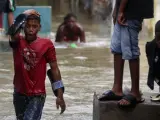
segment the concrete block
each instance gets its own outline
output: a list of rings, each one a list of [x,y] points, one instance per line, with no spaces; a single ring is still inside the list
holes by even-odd
[[[137,105],[135,108],[122,110],[117,106],[117,102],[115,101],[107,101],[103,102],[98,100],[97,94],[94,95],[93,106],[93,120],[160,120],[160,101],[159,103],[151,102],[149,98],[145,98],[145,102]]]

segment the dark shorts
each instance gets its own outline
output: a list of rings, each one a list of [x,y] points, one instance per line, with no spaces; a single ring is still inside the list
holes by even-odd
[[[113,35],[111,41],[111,50],[113,54],[122,54],[122,58],[126,60],[135,59],[139,57],[140,53],[140,52],[138,44],[138,37],[139,33],[142,28],[142,24],[143,20],[127,20],[126,23],[127,25],[126,26],[120,25],[117,23],[115,24],[114,29]]]
[[[21,94],[17,93],[13,93],[13,102],[15,109],[16,116],[17,120],[40,120],[41,118],[43,108],[45,101],[46,95],[42,95],[28,96]]]
[[[16,0],[1,0],[0,3],[0,12],[6,12],[4,13],[14,12],[16,8],[15,1]]]

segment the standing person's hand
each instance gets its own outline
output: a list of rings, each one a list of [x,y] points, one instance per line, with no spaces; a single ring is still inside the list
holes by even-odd
[[[124,16],[124,13],[119,13],[118,16],[118,23],[121,25],[126,25],[126,22],[125,24],[126,20]]]
[[[66,109],[66,105],[64,99],[62,98],[57,97],[56,102],[56,106],[58,110],[60,106],[61,107],[61,111],[60,114],[62,114]]]

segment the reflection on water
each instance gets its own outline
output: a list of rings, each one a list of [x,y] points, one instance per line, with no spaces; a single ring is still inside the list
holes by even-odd
[[[43,113],[42,120],[92,120],[92,108],[93,94],[94,92],[101,93],[108,89],[112,88],[113,78],[113,60],[112,55],[109,48],[110,40],[107,36],[99,36],[90,32],[87,32],[87,43],[78,45],[78,48],[75,49],[68,47],[68,44],[55,44],[57,55],[58,62],[62,75],[63,80],[66,87],[66,91],[64,95],[66,102],[67,106],[67,110],[63,115],[59,115],[60,111],[56,110],[55,102],[55,98],[53,95],[48,78],[46,78],[47,97]],[[12,83],[13,73],[13,69],[12,52],[1,52],[0,55],[0,111],[1,109],[0,116],[0,120],[15,120],[14,109],[12,103],[12,97],[13,87]],[[149,88],[146,85],[146,80],[148,68],[146,59],[144,51],[144,47],[145,41],[140,41],[141,55],[141,88],[143,92],[150,92]],[[124,87],[130,87],[130,77],[128,63],[127,61],[125,65],[124,76]],[[156,87],[154,92],[158,91],[158,88]],[[53,35],[54,37],[54,32]]]

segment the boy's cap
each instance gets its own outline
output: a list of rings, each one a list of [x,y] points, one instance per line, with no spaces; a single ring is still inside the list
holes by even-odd
[[[33,9],[30,9],[26,10],[22,13],[27,15],[29,15],[27,16],[34,15],[38,17],[40,17],[40,13]]]
[[[155,31],[160,32],[160,20],[156,23],[155,27]]]

